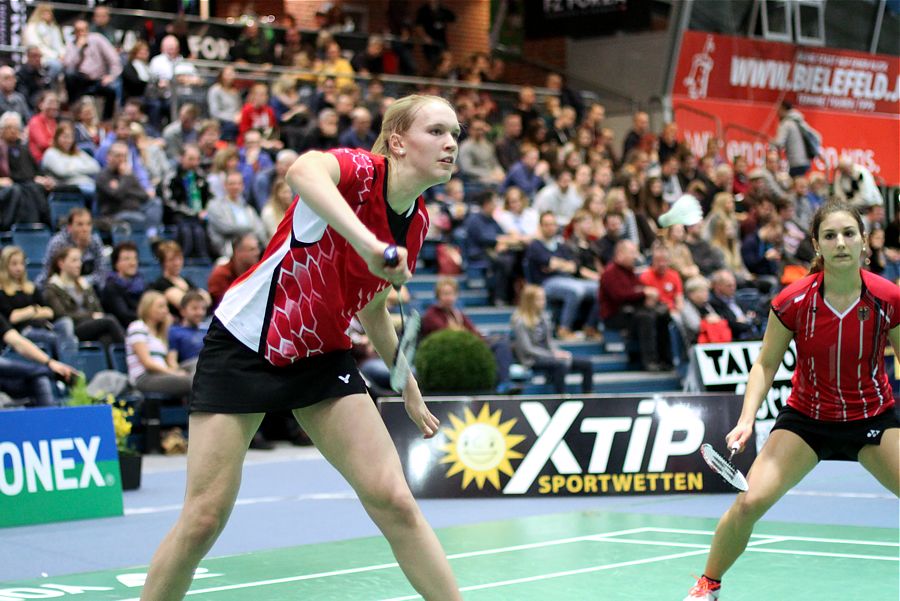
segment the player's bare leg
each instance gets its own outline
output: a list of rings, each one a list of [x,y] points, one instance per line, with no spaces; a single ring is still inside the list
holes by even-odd
[[[177,522],[166,536],[154,555],[141,597],[141,601],[181,601],[191,584],[195,569],[223,530],[231,512],[240,487],[243,461],[251,439],[262,421],[263,414],[225,414],[195,413],[190,416],[190,440],[187,459],[187,484],[184,504]]]
[[[402,570],[414,588],[427,601],[456,601],[461,599],[455,579],[440,543],[419,509],[405,480],[397,451],[371,398],[359,394],[320,403],[307,408],[295,410],[294,415],[320,451],[344,476],[357,493],[367,512],[386,537]]]
[[[815,453],[796,433],[784,430],[775,430],[770,436],[748,474],[748,492],[738,494],[735,501],[718,523],[704,572],[707,577],[719,580],[745,550],[755,524],[777,500],[798,483],[819,462]]]
[[[877,480],[896,496],[900,497],[900,428],[890,428],[884,432],[879,445],[865,445],[858,454],[859,463],[875,476]]]

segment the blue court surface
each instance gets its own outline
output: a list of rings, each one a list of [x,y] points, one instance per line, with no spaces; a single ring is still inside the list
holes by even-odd
[[[682,599],[703,564],[717,517],[732,503],[732,494],[670,496],[422,500],[422,508],[445,546],[466,599]],[[273,452],[250,451],[241,494],[228,527],[203,564],[189,598],[217,600],[346,599],[418,599],[399,571],[387,546],[345,482],[313,449],[281,446]],[[726,579],[727,600],[897,599],[900,594],[900,544],[898,540],[898,502],[856,463],[822,463],[760,522],[748,550]],[[184,457],[148,456],[141,490],[125,493],[126,516],[5,529],[0,534],[0,599],[59,598],[136,600],[145,569],[159,541],[177,517],[184,486]]]

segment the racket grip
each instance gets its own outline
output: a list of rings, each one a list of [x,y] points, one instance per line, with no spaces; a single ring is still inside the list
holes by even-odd
[[[391,267],[396,267],[399,263],[399,256],[398,249],[396,245],[389,245],[384,251],[383,256],[386,266]]]
[[[383,256],[386,266],[391,267],[396,267],[399,263],[399,255],[397,245],[390,245],[384,250]],[[393,288],[399,293],[401,286],[398,284],[392,284]]]

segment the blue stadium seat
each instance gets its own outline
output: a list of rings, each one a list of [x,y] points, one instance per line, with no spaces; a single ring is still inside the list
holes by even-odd
[[[213,268],[212,264],[207,262],[208,263],[187,263],[183,266],[181,276],[189,280],[196,286],[205,289],[209,280],[209,276]]]
[[[12,229],[12,243],[22,248],[26,256],[28,265],[41,265],[45,253],[52,234],[47,226],[39,223],[35,224],[13,224]]]
[[[122,373],[127,374],[127,368],[126,349],[124,343],[112,343],[108,345],[108,357],[111,368]]]
[[[51,193],[48,200],[50,209],[51,223],[54,230],[62,229],[71,210],[77,208],[82,208],[85,206],[83,197],[79,194],[76,198],[74,195],[60,195],[56,193]]]
[[[156,259],[152,250],[150,240],[145,231],[139,230],[131,227],[126,224],[118,224],[112,227],[112,236],[113,246],[125,241],[131,241],[137,246],[139,263],[143,266],[156,263]]]
[[[84,373],[88,382],[99,372],[110,368],[107,356],[101,344],[89,342],[81,342],[77,352],[76,367]]]

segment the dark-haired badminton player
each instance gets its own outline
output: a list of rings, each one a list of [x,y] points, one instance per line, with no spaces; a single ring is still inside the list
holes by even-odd
[[[189,588],[194,570],[224,528],[238,494],[243,460],[251,439],[267,411],[289,409],[325,457],[346,478],[389,543],[405,576],[425,600],[461,600],[452,570],[435,535],[418,508],[405,481],[398,454],[350,354],[351,344],[345,333],[354,314],[358,316],[379,354],[390,364],[398,341],[384,302],[391,285],[407,282],[428,228],[428,218],[421,194],[429,187],[449,180],[458,149],[459,123],[448,102],[435,96],[409,96],[396,101],[388,110],[372,153],[347,149],[306,153],[288,170],[287,181],[298,197],[288,210],[260,262],[230,286],[218,308],[198,362],[191,407],[186,496],[180,517],[155,554],[141,598],[146,601],[181,600]],[[425,406],[414,377],[410,377],[403,394],[408,414],[426,438],[437,434],[438,421]],[[400,265],[387,268],[384,253],[391,244],[399,247]]]
[[[748,474],[749,491],[740,494],[718,524],[704,573],[684,601],[717,600],[723,576],[745,549],[756,521],[821,460],[856,460],[894,494],[900,496],[900,425],[894,409],[894,399],[883,361],[887,342],[900,354],[900,286],[860,268],[860,259],[866,255],[863,223],[857,211],[847,204],[831,200],[816,211],[811,228],[817,257],[810,274],[785,288],[773,301],[761,352],[750,372],[741,417],[726,439],[729,448],[735,443],[742,449],[750,440],[758,408],[765,397],[791,340],[795,340],[798,358],[788,402],[777,417],[771,433]]]

